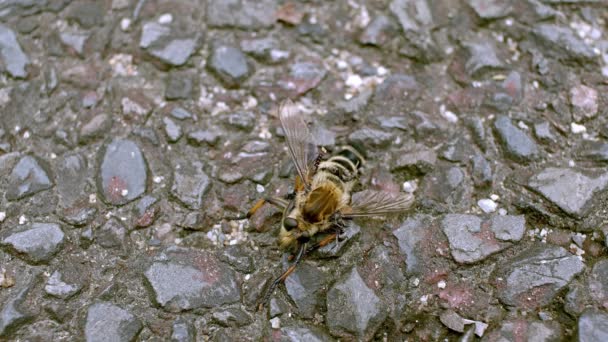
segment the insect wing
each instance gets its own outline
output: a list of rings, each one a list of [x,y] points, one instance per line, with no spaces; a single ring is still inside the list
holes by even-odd
[[[315,145],[313,144],[311,135],[306,124],[302,118],[301,114],[291,100],[287,100],[279,107],[279,118],[287,141],[288,149],[296,168],[297,172],[304,184],[308,186],[308,173],[310,161],[314,158]]]
[[[384,191],[366,190],[353,194],[351,201],[351,210],[343,214],[344,217],[357,217],[382,215],[401,212],[410,208],[414,201],[414,195],[401,193],[396,194]]]

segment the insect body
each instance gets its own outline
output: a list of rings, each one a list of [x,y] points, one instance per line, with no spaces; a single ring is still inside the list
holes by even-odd
[[[375,216],[401,212],[409,208],[415,198],[410,194],[395,194],[387,192],[367,190],[352,194],[352,190],[357,180],[364,159],[361,153],[352,147],[343,147],[334,155],[326,159],[324,152],[318,153],[306,124],[292,102],[287,100],[279,107],[279,118],[285,134],[288,150],[296,169],[294,193],[288,195],[283,198],[273,197],[266,197],[257,202],[248,213],[249,218],[265,203],[273,204],[283,209],[283,216],[278,241],[281,249],[295,252],[295,259],[292,265],[278,278],[272,283],[260,304],[260,309],[264,306],[275,288],[291,274],[305,255],[320,247],[337,240],[346,224],[346,220],[363,216]],[[318,234],[324,234],[323,238],[314,244],[309,241]]]

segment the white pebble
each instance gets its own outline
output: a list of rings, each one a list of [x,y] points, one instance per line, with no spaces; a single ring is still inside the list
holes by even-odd
[[[379,76],[383,76],[387,74],[388,72],[388,71],[385,67],[379,66],[376,70],[376,74]]]
[[[417,187],[417,186],[416,182],[412,181],[405,181],[402,186],[404,191],[408,193],[412,193],[416,191]]]
[[[157,184],[161,183],[164,178],[161,176],[156,176],[153,178],[153,182]]]
[[[123,189],[121,192],[121,194],[123,197],[128,195],[128,189]]]
[[[495,194],[491,194],[490,197],[493,201],[497,201],[501,198],[499,196]]]
[[[127,18],[122,18],[120,22],[120,26],[122,31],[127,31],[129,28],[131,24],[131,19]]]
[[[502,216],[508,215],[507,214],[507,210],[503,208],[501,208],[498,210],[498,214]]]
[[[256,187],[256,191],[259,193],[261,193],[265,191],[265,189],[263,185],[259,184],[257,184]]]
[[[446,110],[443,114],[447,121],[451,123],[457,123],[458,121],[458,116],[454,113],[448,110]]]
[[[420,282],[419,278],[415,278],[413,282],[413,284],[416,288],[420,283]]]
[[[169,13],[165,14],[164,14],[159,17],[158,22],[161,24],[168,24],[172,22],[173,18],[171,14]]]
[[[29,131],[27,131],[23,134],[23,138],[25,139],[28,139],[31,135]]]
[[[518,124],[519,127],[525,130],[529,130],[529,128],[523,121],[519,121]]]
[[[444,280],[440,280],[442,281],[439,281],[437,285],[439,287],[437,288],[444,289],[446,286],[446,282]]]
[[[571,124],[571,129],[572,133],[577,134],[578,134],[586,132],[586,128],[584,125],[580,125],[573,122]]]
[[[22,225],[26,223],[27,222],[27,218],[23,215],[22,214],[19,218],[19,224]]]
[[[570,168],[571,167],[575,167],[576,165],[575,161],[573,160],[569,160],[568,164]]]
[[[353,88],[358,88],[362,85],[363,81],[359,75],[353,74],[354,75],[349,75],[345,82],[346,86]]]
[[[3,222],[5,220],[6,216],[6,212],[0,212],[0,222]]]
[[[477,204],[485,213],[490,213],[496,211],[497,207],[497,203],[490,199],[480,199]]]
[[[270,320],[270,321],[272,329],[279,329],[280,327],[280,318],[278,317],[276,317]]]
[[[89,202],[90,204],[94,204],[98,201],[97,200],[96,194],[90,194],[89,197]]]
[[[340,69],[346,69],[348,67],[348,63],[346,61],[342,60],[338,60],[336,63],[337,68]]]

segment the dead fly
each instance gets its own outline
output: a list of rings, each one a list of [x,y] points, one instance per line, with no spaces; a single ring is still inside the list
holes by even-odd
[[[412,194],[396,194],[380,191],[365,190],[351,195],[353,187],[357,181],[364,159],[360,152],[349,146],[340,148],[331,156],[327,157],[324,150],[318,150],[306,125],[295,105],[289,99],[279,107],[279,117],[286,139],[288,150],[296,169],[294,192],[287,195],[282,198],[269,196],[259,200],[246,215],[250,217],[266,202],[283,209],[283,214],[278,243],[282,250],[294,252],[295,258],[294,262],[285,272],[272,283],[259,304],[260,310],[264,307],[277,286],[293,272],[304,256],[318,248],[338,239],[346,225],[346,221],[356,217],[382,215],[404,211],[410,207],[414,199]],[[316,243],[309,242],[316,234],[324,234]]]

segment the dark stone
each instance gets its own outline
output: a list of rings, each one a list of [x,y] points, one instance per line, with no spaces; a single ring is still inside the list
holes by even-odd
[[[589,212],[596,194],[605,190],[608,185],[608,173],[597,174],[590,176],[572,169],[564,168],[547,168],[530,178],[528,185],[533,189],[541,194],[551,202],[567,213],[579,217],[585,217]]]
[[[592,62],[597,58],[592,48],[584,42],[584,40],[578,37],[573,30],[568,27],[551,24],[544,23],[536,25],[531,32],[538,44],[537,47],[541,49],[547,55],[562,60],[577,60],[582,63]]]
[[[472,158],[473,174],[472,172],[473,179],[475,186],[482,187],[487,187],[492,185],[493,179],[493,175],[491,165],[489,161],[481,154],[477,154]]]
[[[576,149],[576,154],[579,159],[595,161],[596,162],[608,162],[608,143],[603,142],[599,141],[582,141],[580,147]]]
[[[90,35],[86,33],[74,32],[62,32],[59,36],[62,43],[68,47],[68,51],[75,52],[78,56],[82,57],[85,49],[85,44]]]
[[[233,127],[244,131],[249,132],[255,127],[256,119],[254,113],[247,111],[237,112],[229,114],[226,118],[226,121],[228,125]]]
[[[313,342],[327,342],[336,341],[331,336],[322,330],[315,326],[307,326],[300,325],[296,326],[288,326],[280,328],[280,340],[287,342],[298,342],[302,341]]]
[[[379,15],[372,19],[371,21],[364,30],[363,30],[358,39],[359,43],[366,45],[380,46],[387,42],[391,38],[396,34],[397,28],[390,18],[384,15]]]
[[[397,19],[401,27],[407,43],[399,52],[406,56],[422,62],[427,63],[440,60],[443,54],[435,42],[432,35],[432,31],[435,26],[429,5],[426,1],[412,0],[392,0],[389,6],[389,10]]]
[[[146,162],[142,153],[137,144],[130,140],[122,139],[114,139],[101,150],[100,157],[100,165],[97,180],[98,191],[102,194],[105,201],[114,205],[120,205],[128,203],[142,195],[146,191],[147,177],[147,169]]]
[[[73,296],[79,292],[82,288],[84,284],[78,283],[66,282],[65,275],[61,272],[56,270],[52,273],[44,287],[45,292],[49,295],[61,299],[67,299]]]
[[[560,341],[564,339],[562,329],[558,323],[549,321],[544,322],[528,318],[524,319],[506,320],[500,323],[500,327],[488,333],[483,339],[485,341],[509,341],[515,338],[520,338],[525,341],[545,342]]]
[[[0,313],[0,337],[5,337],[10,336],[10,334],[34,318],[34,315],[26,311],[23,306],[30,289],[29,287],[21,290],[13,297],[6,300],[3,304]]]
[[[467,0],[468,4],[474,9],[476,13],[480,18],[487,19],[496,19],[501,18],[507,16],[511,13],[512,9],[511,3],[509,1],[491,0],[490,1],[484,0]]]
[[[102,138],[110,129],[112,125],[112,118],[107,114],[103,113],[97,115],[92,118],[87,122],[82,124],[80,128],[79,141],[82,144],[86,143],[91,142],[96,139]]]
[[[252,322],[252,317],[245,311],[240,308],[236,307],[231,307],[233,308],[228,308],[222,311],[217,311],[212,314],[212,320],[218,324],[225,327],[239,327],[247,325]]]
[[[343,254],[350,242],[354,240],[356,236],[360,235],[361,230],[360,226],[354,222],[349,222],[347,226],[340,235],[338,240],[319,248],[315,253],[320,257],[325,258],[329,258],[338,257]]]
[[[391,143],[394,138],[393,134],[383,131],[370,128],[362,128],[351,133],[348,138],[352,142],[360,144],[364,146],[375,147],[386,147]]]
[[[92,28],[95,26],[101,26],[104,20],[105,10],[102,3],[93,1],[84,1],[82,2],[78,2],[74,4],[68,14],[67,19],[76,21],[81,27],[88,29]]]
[[[8,72],[13,78],[26,78],[28,75],[27,67],[31,62],[20,46],[15,34],[9,27],[0,24],[0,63],[0,67]]]
[[[213,27],[232,27],[249,30],[256,30],[264,28],[268,28],[272,26],[275,20],[276,1],[272,0],[210,0],[207,4],[207,24]]]
[[[155,197],[149,196],[144,196],[139,200],[135,206],[133,211],[134,217],[134,223],[135,227],[147,227],[153,224],[158,216],[160,209],[158,205],[159,199]]]
[[[353,335],[360,339],[367,340],[372,338],[379,327],[386,318],[387,314],[381,299],[367,286],[359,274],[356,268],[353,268],[328,291],[327,296],[327,324],[332,334],[342,336],[346,336]]]
[[[84,197],[83,191],[87,183],[88,169],[87,161],[83,155],[75,153],[69,153],[59,158],[56,169],[56,184],[61,206],[67,208],[72,206],[80,199]]]
[[[221,45],[217,45],[212,49],[207,66],[226,86],[237,88],[252,74],[253,70],[251,66],[243,52],[237,48],[231,46]]]
[[[135,135],[147,141],[153,145],[158,146],[160,142],[158,136],[153,128],[144,127],[138,126],[140,127],[135,127],[132,132]]]
[[[241,50],[262,62],[276,64],[287,60],[291,55],[289,51],[281,49],[279,41],[271,37],[265,37],[263,38],[254,38],[241,41],[240,46]]]
[[[239,272],[244,273],[254,273],[254,265],[253,258],[247,252],[247,250],[240,245],[235,245],[226,247],[219,256],[220,260],[230,265]]]
[[[95,230],[95,241],[101,246],[105,248],[123,248],[125,245],[127,237],[127,231],[123,224],[115,218],[110,218],[104,225],[100,227]]]
[[[190,99],[192,97],[193,89],[193,79],[186,74],[182,73],[170,73],[168,77],[166,86],[165,91],[165,98],[168,100]]]
[[[53,186],[53,182],[45,165],[40,162],[36,157],[27,155],[22,157],[12,170],[12,171],[8,179],[8,188],[6,194],[6,198],[11,201],[17,200],[37,193],[50,188]]]
[[[556,138],[551,127],[550,123],[546,121],[545,121],[538,123],[534,124],[534,133],[537,139],[538,139],[542,142],[547,143],[554,143],[556,142]]]
[[[85,337],[87,341],[133,341],[137,337],[143,326],[140,320],[130,312],[115,305],[108,302],[99,302],[90,306],[87,313],[84,331]]]
[[[494,45],[490,40],[479,40],[475,41],[469,41],[461,43],[467,50],[469,56],[464,66],[466,71],[469,76],[476,77],[489,70],[495,70],[503,67],[503,63],[497,56]]]
[[[393,164],[392,171],[398,171],[403,170],[417,175],[420,174],[426,174],[434,170],[437,161],[437,157],[436,153],[433,149],[429,149],[421,145],[416,147],[413,151],[409,151],[399,155],[397,159]]]
[[[237,283],[235,272],[217,259],[214,255],[209,252],[198,250],[173,247],[162,252],[145,272],[145,279],[151,290],[155,302],[169,312],[177,312],[204,307],[209,308],[240,301],[240,287]]]
[[[560,290],[566,286],[575,276],[583,271],[585,266],[581,260],[561,247],[550,245],[536,244],[518,255],[503,262],[496,274],[496,280],[499,298],[504,304],[524,309],[535,309],[546,305],[551,302]]]
[[[180,167],[174,170],[174,178],[170,193],[179,200],[182,204],[191,209],[199,210],[202,209],[203,198],[209,189],[210,184],[210,180],[206,173],[202,169],[203,165],[199,162],[195,161],[190,161],[180,164]]]
[[[301,264],[296,269],[285,281],[285,287],[290,298],[296,304],[298,315],[305,318],[313,318],[314,314],[318,312],[318,308],[322,302],[321,301],[320,291],[324,285],[326,279],[316,266],[305,264]]]
[[[4,236],[1,241],[2,246],[6,246],[18,256],[22,257],[28,261],[34,263],[47,263],[61,249],[65,239],[65,236],[59,225],[52,223],[40,223],[36,222],[24,227],[20,227],[9,233]]]
[[[505,116],[499,116],[494,123],[494,128],[498,138],[503,146],[505,154],[509,157],[519,162],[525,162],[532,161],[539,157],[539,151],[535,142],[524,131],[513,125],[510,119]]]
[[[290,65],[287,77],[279,82],[279,86],[284,89],[290,94],[294,96],[298,96],[303,94],[314,88],[325,78],[327,71],[322,64],[304,61],[306,62],[297,62]]]
[[[604,305],[604,303],[608,302],[608,259],[601,259],[596,262],[589,276],[588,281],[588,293],[591,299],[592,299],[600,306]]]
[[[198,33],[184,34],[172,34],[171,29],[167,26],[153,22],[147,22],[142,25],[142,31],[139,46],[147,51],[151,56],[156,58],[160,61],[171,66],[179,66],[184,65],[195,51],[199,43],[200,38]]]

